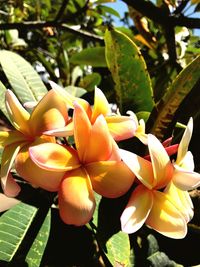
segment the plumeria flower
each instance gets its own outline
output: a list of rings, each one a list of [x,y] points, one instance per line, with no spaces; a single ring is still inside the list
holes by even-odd
[[[179,178],[172,181],[168,184],[164,191],[171,196],[174,201],[174,205],[178,204],[177,206],[183,214],[185,216],[186,222],[189,222],[192,218],[194,214],[193,208],[193,204],[189,195],[189,192],[185,190],[190,190],[197,187],[200,183],[199,174],[194,172],[194,162],[192,153],[188,149],[190,141],[192,136],[193,128],[193,120],[194,119],[190,118],[181,140],[178,149],[176,161],[174,162],[175,172],[180,173],[182,170],[187,177],[182,176],[178,176]]]
[[[74,112],[73,116],[74,126],[74,136],[76,149],[69,146],[49,143],[34,146],[29,149],[31,159],[41,168],[56,173],[63,173],[63,178],[60,183],[58,194],[58,200],[60,216],[65,223],[79,226],[88,223],[92,217],[95,207],[95,202],[94,191],[105,197],[112,198],[118,197],[126,193],[133,183],[135,175],[129,169],[121,160],[118,147],[111,136],[108,129],[104,116],[100,114],[92,125],[85,110],[78,103],[74,103]]]
[[[10,171],[14,163],[18,174],[23,173],[23,178],[31,182],[36,185],[47,189],[53,191],[57,189],[58,185],[54,176],[50,173],[43,170],[39,172],[39,167],[32,162],[28,154],[28,149],[30,145],[48,142],[55,142],[55,138],[50,136],[44,135],[44,133],[48,134],[54,128],[54,133],[61,128],[66,126],[69,119],[66,104],[58,94],[54,90],[50,90],[38,103],[30,115],[23,107],[11,90],[6,90],[6,107],[11,121],[13,125],[14,129],[7,132],[0,132],[0,145],[4,147],[1,165],[1,181],[3,192],[9,196],[14,196],[18,194],[20,188],[12,177]],[[45,185],[42,180],[47,174],[50,182],[45,181]],[[32,172],[33,169],[36,172]]]
[[[94,124],[99,115],[103,115],[108,125],[109,130],[111,134],[116,141],[124,140],[130,138],[134,136],[141,137],[142,142],[145,137],[145,130],[144,121],[138,122],[136,115],[132,112],[130,116],[123,116],[119,114],[112,114],[111,107],[102,91],[96,87],[94,94],[94,104],[92,108],[88,102],[83,99],[76,97],[72,96],[59,86],[51,81],[51,86],[66,100],[67,104],[73,108],[73,101],[77,101],[86,111],[91,123]]]
[[[129,233],[133,233],[140,229],[144,223],[165,236],[173,238],[184,238],[187,232],[187,224],[184,215],[182,214],[170,195],[163,192],[163,189],[171,182],[176,171],[164,147],[156,137],[148,133],[148,145],[150,157],[150,161],[143,158],[133,153],[126,151],[121,151],[122,158],[136,176],[140,183],[132,193],[127,205],[121,216],[121,223],[122,231]]]

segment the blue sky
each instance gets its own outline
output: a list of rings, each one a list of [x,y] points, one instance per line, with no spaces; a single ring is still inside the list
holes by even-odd
[[[127,11],[127,5],[123,2],[120,0],[116,0],[116,2],[111,3],[107,3],[106,5],[111,7],[117,11],[121,16],[122,18],[124,13],[125,12]],[[114,16],[114,20],[116,24],[116,26],[122,26],[122,23],[121,23],[119,18],[115,17]],[[185,15],[191,14],[193,10],[194,6],[192,6],[192,7],[188,9]],[[200,16],[200,12],[197,12],[192,15],[189,17],[194,17],[199,18]],[[200,36],[200,29],[196,29],[195,32],[195,34]],[[141,0],[137,0],[139,1]]]

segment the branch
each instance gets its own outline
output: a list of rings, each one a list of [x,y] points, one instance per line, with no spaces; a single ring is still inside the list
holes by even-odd
[[[169,14],[167,14],[160,8],[155,6],[153,3],[142,0],[120,0],[122,1],[128,5],[132,7],[141,13],[145,16],[161,25],[166,26],[170,23],[170,25],[174,27],[177,26],[184,26],[188,28],[200,28],[200,19],[196,18],[189,18],[182,15],[178,16],[174,16]]]
[[[95,34],[90,33],[86,31],[84,31],[80,29],[76,29],[64,23],[55,21],[43,21],[37,22],[39,21],[27,21],[29,22],[17,23],[4,23],[0,24],[0,30],[14,29],[23,30],[38,29],[42,29],[46,27],[50,27],[59,28],[63,30],[65,30],[69,32],[77,35],[85,39],[87,39],[100,42],[103,43],[103,38]]]

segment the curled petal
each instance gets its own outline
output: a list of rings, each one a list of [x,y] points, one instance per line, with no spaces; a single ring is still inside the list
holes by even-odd
[[[146,225],[152,228],[163,235],[172,238],[176,239],[180,239],[185,237],[187,233],[187,226],[185,218],[173,204],[170,200],[170,199],[165,193],[158,191],[154,191],[153,194],[154,194],[153,199],[154,197],[152,209],[146,221]]]
[[[21,177],[25,180],[32,184],[34,186],[40,187],[46,190],[53,192],[58,190],[61,181],[65,173],[65,170],[62,170],[55,172],[43,169],[37,166],[31,159],[29,155],[28,150],[29,146],[28,145],[21,149],[21,150],[17,156],[15,163],[16,170]]]
[[[189,121],[183,135],[180,143],[178,149],[177,157],[176,162],[177,165],[180,165],[188,150],[188,147],[192,136],[193,128],[193,121],[192,116],[189,120]]]
[[[113,116],[106,116],[105,118],[108,125],[109,130],[111,134],[116,141],[124,140],[130,138],[134,136],[137,129],[137,125],[133,119],[132,117],[115,115]]]
[[[145,159],[131,152],[124,150],[120,149],[120,153],[121,157],[124,162],[135,175],[147,188],[152,189],[154,185],[154,178],[153,174],[152,163]]]
[[[195,166],[194,165],[194,161],[192,153],[189,151],[187,151],[186,155],[184,157],[181,162],[181,164],[177,165],[184,169],[190,171],[194,171]]]
[[[72,122],[70,123],[66,126],[64,127],[51,130],[47,131],[44,131],[43,134],[46,135],[54,136],[59,137],[63,137],[72,136],[73,134],[73,124]]]
[[[9,115],[14,127],[19,131],[25,134],[29,135],[31,132],[30,127],[29,129],[28,123],[30,116],[30,115],[23,107],[20,103],[16,96],[15,96],[11,90],[7,90],[6,93],[6,107]]]
[[[91,181],[94,191],[101,195],[105,197],[111,198],[115,198],[121,196],[127,192],[130,188],[134,181],[135,176],[129,169],[122,161],[118,162],[112,161],[102,161],[100,162],[91,163],[86,165],[85,166],[85,167],[90,177]]]
[[[21,190],[20,186],[17,183],[12,176],[11,173],[8,173],[6,184],[3,189],[4,189],[4,194],[9,197],[14,197],[18,195]]]
[[[66,104],[61,97],[57,94],[55,90],[52,89],[42,98],[34,109],[31,115],[30,120],[30,126],[32,130],[32,135],[38,135],[46,131],[63,127],[67,124],[68,120],[68,112]]]
[[[82,167],[73,171],[67,172],[65,177],[62,181],[59,190],[58,194],[59,208],[60,215],[62,219],[66,224],[70,224],[78,226],[84,225],[90,221],[93,215],[95,207],[95,199],[90,180],[86,172]]]
[[[145,222],[151,210],[153,203],[153,198],[151,190],[149,190],[142,185],[140,185],[136,187],[136,188],[132,193],[127,205],[121,216],[120,221],[121,219],[121,227],[122,231],[127,233],[130,234],[135,232],[140,229]]]
[[[43,144],[35,145],[35,147],[33,143],[29,149],[30,158],[41,168],[51,171],[60,172],[67,171],[71,170],[80,166],[79,160],[77,156],[77,153],[73,148],[69,147],[65,147],[61,145],[53,143],[45,143]]]
[[[9,196],[14,196],[16,195],[19,188],[17,190],[17,187],[13,181],[12,183],[12,180],[10,176],[8,177],[10,170],[16,158],[16,157],[20,150],[25,144],[26,143],[15,143],[5,147],[3,151],[1,165],[1,182],[2,188],[5,194],[8,193]]]
[[[173,183],[180,189],[184,191],[193,190],[191,189],[197,188],[200,184],[200,174],[196,172],[190,171],[185,170],[185,169],[180,167],[176,165],[174,165],[175,169],[173,176]]]
[[[113,140],[108,130],[108,128],[105,119],[102,115],[100,115],[92,126],[89,137],[87,147],[85,148],[84,159],[83,157],[83,162],[87,163],[99,161],[104,160],[106,160],[111,157],[111,155],[113,147]]]
[[[137,129],[135,133],[135,137],[137,137],[143,144],[147,145],[148,141],[147,140],[148,135],[146,134],[145,133],[145,123],[143,119],[142,118],[139,122]]]
[[[81,162],[84,160],[85,155],[88,144],[89,139],[91,130],[91,124],[87,114],[83,108],[77,103],[75,101],[74,106],[74,113],[73,117],[74,125],[74,137],[79,157]]]
[[[19,203],[21,202],[18,199],[6,196],[5,194],[0,193],[0,212],[3,212],[11,208]]]
[[[92,112],[91,108],[89,104],[86,100],[85,100],[81,98],[73,96],[75,95],[70,94],[65,90],[61,87],[52,81],[49,81],[50,84],[53,89],[60,95],[67,105],[68,107],[73,109],[74,107],[74,102],[76,102],[80,105],[81,105],[84,110],[85,110],[89,117],[91,117]]]
[[[91,123],[93,124],[98,116],[102,114],[104,116],[105,116],[111,113],[111,108],[110,110],[109,104],[105,96],[102,91],[98,88],[96,86],[95,90],[94,103],[94,105],[91,118]]]
[[[152,134],[148,134],[148,143],[149,151],[153,168],[153,170],[155,182],[154,186],[157,188],[161,188],[167,185],[171,179],[172,177],[173,169],[173,165],[172,165],[169,157],[165,149],[158,139],[154,136]]]
[[[193,208],[193,204],[190,197],[188,192],[187,191],[183,191],[176,187],[173,183],[174,182],[170,182],[164,191],[170,198],[170,200],[174,205],[182,214],[185,218],[186,222],[189,222],[192,218],[194,214]]]

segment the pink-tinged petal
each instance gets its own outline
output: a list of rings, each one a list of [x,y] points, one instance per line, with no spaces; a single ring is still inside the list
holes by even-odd
[[[152,134],[148,134],[148,143],[149,151],[153,168],[154,177],[155,181],[154,186],[156,188],[161,188],[167,185],[171,179],[172,177],[173,170],[173,166],[167,153],[165,149],[158,139],[153,135]]]
[[[32,144],[29,149],[29,153],[30,157],[34,162],[37,165],[41,168],[51,171],[58,172],[68,171],[78,167],[80,166],[80,163],[77,154],[76,150],[68,146],[68,147],[53,143],[45,143],[37,145]]]
[[[175,169],[172,180],[175,185],[180,189],[184,191],[192,190],[193,189],[197,188],[200,184],[200,174],[196,172],[190,171],[185,170],[185,169],[180,167],[176,165],[174,165]]]
[[[150,213],[146,221],[146,225],[152,228],[163,235],[172,238],[176,239],[180,239],[185,237],[187,233],[187,225],[184,216],[179,211],[173,204],[170,200],[170,199],[165,193],[158,191],[154,191],[153,194],[153,205]]]
[[[124,162],[135,175],[140,181],[140,182],[144,184],[147,188],[152,189],[154,185],[154,181],[152,165],[149,161],[131,152],[124,150],[120,149],[120,153],[121,157]]]
[[[170,137],[169,138],[163,141],[162,144],[165,148],[171,145],[172,139],[174,138]]]
[[[95,199],[90,180],[86,172],[82,167],[73,171],[67,172],[65,177],[62,181],[59,189],[58,196],[59,210],[61,218],[66,224],[70,224],[78,226],[84,225],[90,221],[93,215],[95,207]]]
[[[105,96],[102,91],[98,88],[95,88],[94,103],[92,114],[91,120],[92,124],[93,124],[98,116],[102,114],[104,116],[105,116],[111,113],[111,108],[110,110],[109,104]]]
[[[81,98],[75,96],[69,93],[61,87],[52,81],[49,82],[52,88],[60,95],[67,105],[68,107],[73,109],[74,107],[74,102],[76,102],[80,105],[81,105],[84,110],[85,110],[88,115],[89,119],[91,117],[92,111],[92,110],[89,103],[85,100]]]
[[[180,143],[178,149],[177,157],[176,162],[177,165],[180,165],[188,150],[188,147],[192,136],[193,128],[193,120],[194,119],[190,118],[186,128],[183,135]]]
[[[116,141],[124,140],[133,137],[137,129],[137,125],[134,120],[130,117],[126,116],[121,116],[115,115],[117,116],[106,116],[105,118],[108,125],[109,130],[111,134]]]
[[[67,124],[68,120],[68,112],[66,104],[61,97],[57,94],[55,90],[52,89],[42,98],[34,109],[31,115],[30,120],[30,126],[32,130],[32,135],[39,135],[45,131],[46,131],[63,127]]]
[[[19,203],[21,202],[18,199],[6,196],[5,194],[0,193],[0,212],[3,212],[11,208]]]
[[[86,163],[94,162],[103,160],[107,160],[111,155],[113,147],[113,140],[109,132],[105,119],[101,114],[96,120],[91,129],[90,134],[87,145],[87,147],[85,147],[85,153],[83,158],[83,162]]]
[[[28,123],[30,116],[30,115],[23,107],[20,103],[16,96],[15,96],[11,90],[7,90],[6,93],[6,107],[9,115],[14,127],[19,131],[25,134],[29,135],[31,131],[30,130]]]
[[[59,137],[65,137],[72,136],[73,134],[74,129],[73,131],[73,129],[74,125],[73,127],[73,122],[70,123],[66,126],[64,127],[51,130],[47,131],[44,131],[43,134],[46,135],[54,136]]]
[[[182,214],[185,218],[186,222],[189,222],[192,218],[194,214],[193,208],[193,204],[190,197],[188,192],[187,191],[183,191],[177,188],[173,183],[174,182],[170,182],[166,188],[165,188],[164,192],[169,196],[170,200],[174,205]]]
[[[130,234],[135,232],[141,228],[145,222],[151,210],[153,203],[153,199],[151,190],[149,190],[142,185],[140,185],[136,187],[136,188],[132,193],[127,205],[121,216],[120,221],[121,219],[121,228],[123,232]]]
[[[6,186],[4,188],[4,194],[9,197],[14,197],[18,195],[21,190],[21,188],[14,179],[11,174],[12,173],[8,173],[6,184]]]
[[[42,169],[35,164],[30,158],[28,151],[29,146],[27,145],[26,147],[22,148],[17,156],[15,163],[16,170],[19,175],[25,180],[33,185],[33,186],[40,187],[46,190],[53,192],[58,190],[59,188],[60,183],[65,173],[66,172],[62,170],[58,172],[53,172],[48,170]]]
[[[0,146],[4,147],[13,143],[22,142],[26,141],[26,137],[20,132],[18,131],[13,130],[15,131],[0,132]]]
[[[85,165],[85,167],[90,177],[90,178],[94,191],[101,195],[105,197],[111,198],[115,198],[121,196],[127,192],[130,188],[134,181],[135,177],[135,176],[123,162],[106,161],[103,161],[99,162],[92,163]]]
[[[21,148],[21,147],[25,145],[24,143],[15,143],[5,147],[3,151],[1,165],[1,183],[4,193],[8,192],[13,191],[13,183],[8,180],[8,176],[11,168],[15,160],[17,155],[19,152]]]
[[[83,108],[77,103],[75,101],[74,106],[74,113],[73,117],[74,125],[74,137],[77,151],[78,151],[79,158],[81,162],[84,160],[85,155],[87,148],[90,136],[91,130],[92,127],[89,119],[87,114]]]
[[[112,140],[111,139],[112,145],[112,150],[110,156],[107,160],[112,161],[121,161],[120,149],[119,148],[117,144],[113,138],[111,138]]]

